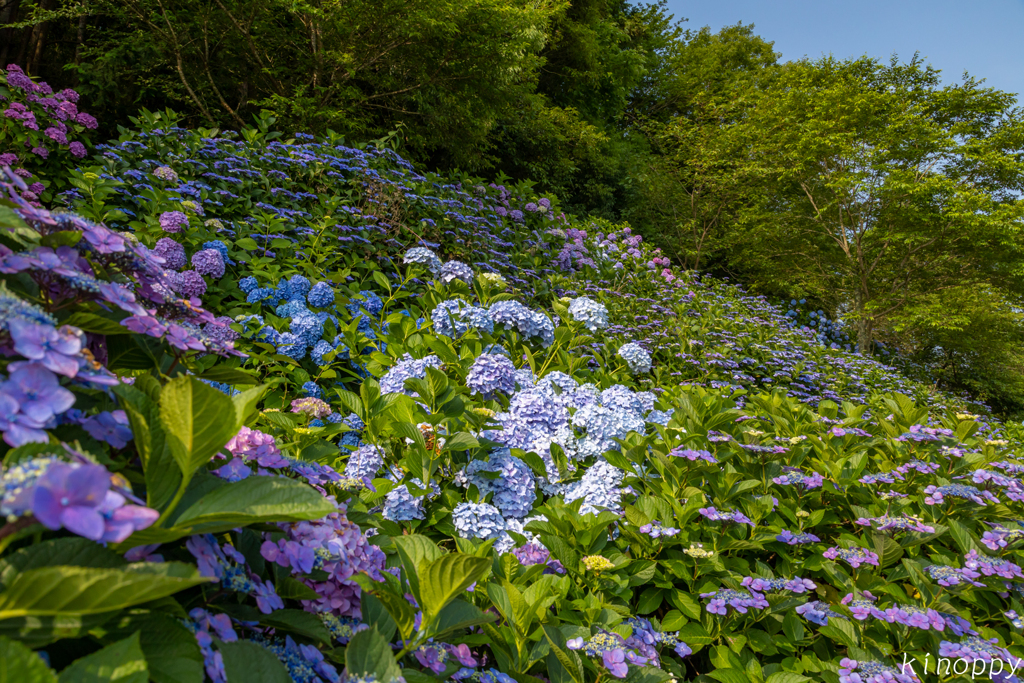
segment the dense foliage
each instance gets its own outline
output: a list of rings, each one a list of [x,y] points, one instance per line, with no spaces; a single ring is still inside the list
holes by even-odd
[[[21,175],[10,171],[0,250],[4,376],[0,389],[4,457],[0,491],[0,646],[6,679],[21,681],[331,681],[529,683],[665,682],[780,683],[923,680],[926,655],[1012,663],[1024,644],[1021,633],[1022,431],[974,405],[854,352],[849,332],[805,300],[779,307],[717,279],[682,270],[627,226],[567,215],[527,183],[505,186],[424,173],[385,146],[348,147],[338,136],[281,135],[272,116],[237,132],[185,128],[171,112],[145,112],[66,177],[61,210],[33,206]]]
[[[456,176],[465,171],[508,185],[527,181],[570,213],[625,221],[682,267],[730,277],[773,299],[807,299],[850,334],[863,355],[893,350],[926,380],[947,391],[969,392],[1004,416],[1024,415],[1024,328],[1020,315],[1022,140],[1024,125],[1014,94],[988,88],[977,78],[944,77],[917,57],[889,62],[865,59],[780,62],[771,42],[746,25],[688,31],[663,5],[614,0],[476,0],[357,2],[258,0],[5,0],[0,3],[0,64],[17,63],[25,72],[84,94],[107,137],[141,108],[183,111],[183,125],[238,129],[257,118],[274,117],[283,129],[362,140],[384,139],[416,165]]]

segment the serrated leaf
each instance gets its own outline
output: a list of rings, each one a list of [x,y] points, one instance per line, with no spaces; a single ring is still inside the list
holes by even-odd
[[[221,392],[191,377],[184,376],[172,380],[165,386],[161,395],[160,410],[161,423],[173,456],[186,480],[190,479],[196,470],[208,462],[238,432],[240,424],[236,418],[236,409],[232,399]]]
[[[21,643],[0,635],[0,683],[57,683],[57,676],[46,664],[40,656]]]
[[[463,554],[452,553],[440,557],[421,567],[419,576],[420,584],[421,607],[424,613],[424,623],[430,623],[440,613],[442,609],[470,586],[483,578],[491,568],[491,560]]]
[[[292,683],[292,679],[285,667],[271,651],[252,641],[241,640],[227,643],[218,642],[217,649],[222,655],[227,681],[243,681],[247,683]]]
[[[65,537],[45,541],[22,548],[6,556],[0,563],[0,588],[11,582],[18,573],[40,568],[60,565],[99,568],[116,568],[123,567],[127,564],[123,557],[89,539],[78,537]]]
[[[374,629],[368,629],[355,634],[346,648],[345,663],[346,670],[349,676],[357,676],[363,678],[372,678],[381,683],[388,683],[402,674],[395,660],[393,650],[387,641]]]
[[[200,683],[204,682],[203,658],[195,637],[178,619],[168,614],[159,612],[150,612],[127,615],[112,621],[105,626],[104,642],[116,640],[137,632],[140,638],[140,646],[147,662],[150,678],[157,683]]]
[[[61,672],[58,683],[147,683],[149,679],[148,666],[140,646],[139,633],[137,632],[127,638],[107,646],[98,651],[76,660]]]
[[[130,565],[124,569],[102,569],[62,566],[40,568],[18,574],[0,595],[0,619],[33,616],[55,616],[97,614],[144,603],[164,597],[189,587],[211,581],[199,575],[195,567],[179,563],[154,563]]]

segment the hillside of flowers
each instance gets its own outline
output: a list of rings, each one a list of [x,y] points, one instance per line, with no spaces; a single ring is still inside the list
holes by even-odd
[[[817,311],[777,307],[728,283],[679,269],[625,226],[569,215],[526,183],[502,185],[424,173],[387,148],[275,130],[271,118],[238,132],[182,128],[171,112],[143,112],[121,135],[71,163],[49,196],[29,186],[33,148],[9,140],[0,215],[1,474],[0,483],[0,681],[473,683],[925,683],[940,656],[965,661],[1011,683],[1024,650],[1024,481],[1024,430],[991,417],[987,409],[913,381],[888,365],[847,351],[848,333]],[[8,77],[5,97],[43,108],[27,87]]]

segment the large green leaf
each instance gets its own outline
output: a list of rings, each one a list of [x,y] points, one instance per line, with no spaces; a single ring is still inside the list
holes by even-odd
[[[22,548],[6,556],[0,563],[0,588],[11,582],[19,573],[38,568],[62,565],[82,567],[105,568],[118,568],[127,565],[123,557],[91,540],[80,537],[65,537],[49,540]]]
[[[191,529],[190,533],[212,533],[262,522],[292,522],[319,519],[337,510],[336,506],[308,484],[296,480],[280,477],[253,476],[237,482],[230,483],[211,492],[183,511],[175,521],[175,530]]]
[[[441,611],[447,605],[471,585],[484,577],[491,568],[491,560],[463,554],[452,553],[438,558],[421,569],[420,580],[421,607],[424,613],[424,624],[432,621]]]
[[[160,407],[142,391],[130,385],[120,385],[113,390],[121,399],[121,404],[129,418],[134,438],[134,443],[142,461],[147,491],[147,503],[150,507],[162,511],[171,500],[181,484],[182,472],[171,452],[160,417]]]
[[[41,657],[24,645],[0,635],[0,683],[56,683],[58,677],[45,663]]]
[[[148,666],[139,643],[139,632],[127,638],[107,646],[96,652],[76,660],[62,671],[59,677],[59,683],[147,683],[149,679]]]
[[[435,543],[425,536],[414,534],[396,536],[392,539],[405,569],[403,576],[409,583],[412,594],[420,601],[420,566],[435,560],[444,554]]]
[[[83,637],[91,630],[103,625],[119,613],[118,609],[110,612],[86,615],[26,616],[0,620],[0,636],[16,639],[31,648],[40,648],[62,639]]]
[[[227,681],[237,681],[247,683],[293,683],[287,670],[274,654],[265,648],[251,641],[238,641],[229,643],[218,643],[218,648],[223,658]]]
[[[377,631],[388,641],[392,641],[398,626],[383,604],[375,595],[368,591],[361,591],[361,608],[362,620]]]
[[[552,626],[542,625],[543,631],[551,649],[551,656],[560,664],[571,679],[576,683],[584,683],[584,673],[583,664],[578,654],[566,648],[566,639],[559,629]]]
[[[182,376],[171,381],[162,390],[160,405],[160,417],[171,453],[180,468],[185,479],[189,479],[195,471],[209,461],[238,432],[240,425],[235,404],[228,396],[192,377]]]
[[[137,631],[140,638],[140,646],[148,664],[150,678],[157,683],[200,683],[204,682],[203,658],[194,634],[184,627],[179,620],[168,614],[159,612],[150,612],[124,615],[105,625],[104,643],[119,639]]]
[[[373,677],[380,683],[388,683],[401,675],[401,671],[395,661],[394,654],[391,647],[381,634],[374,629],[368,629],[354,635],[347,646],[345,656],[345,665],[348,675],[352,677]]]
[[[211,581],[200,576],[194,566],[174,562],[130,565],[123,569],[62,566],[39,568],[18,574],[0,595],[0,620],[20,617],[82,615],[103,613],[162,598],[189,587]]]
[[[454,600],[442,609],[434,625],[433,632],[433,637],[438,638],[452,631],[495,621],[497,617],[492,614],[486,614],[474,605],[462,600]]]

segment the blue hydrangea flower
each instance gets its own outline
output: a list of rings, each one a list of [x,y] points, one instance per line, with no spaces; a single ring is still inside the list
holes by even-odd
[[[445,262],[441,268],[438,276],[440,281],[446,284],[458,279],[468,284],[472,284],[473,274],[473,270],[465,264],[456,260]]]
[[[587,431],[580,443],[580,452],[585,457],[599,455],[609,450],[619,450],[619,446],[613,439],[623,439],[630,432],[644,433],[645,427],[643,418],[638,413],[615,410],[593,404],[580,407],[573,416],[573,424]]]
[[[304,297],[310,291],[311,285],[310,281],[305,277],[301,275],[293,275],[288,281],[290,292],[289,298],[297,298]]]
[[[301,388],[304,396],[310,397],[321,398],[322,400],[323,394],[321,387],[311,380],[304,383]]]
[[[372,480],[384,466],[384,453],[378,446],[366,445],[356,449],[350,454],[345,470],[345,476],[365,480]]]
[[[608,309],[602,304],[594,301],[586,297],[578,297],[570,302],[568,310],[573,319],[584,324],[587,329],[594,332],[608,325]]]
[[[333,289],[326,281],[322,281],[314,285],[307,296],[307,302],[312,306],[318,308],[325,308],[332,305],[335,300],[335,294]]]
[[[353,317],[358,317],[361,309],[371,316],[378,316],[383,309],[383,302],[377,294],[372,291],[364,290],[349,298],[349,303],[344,306]]]
[[[636,342],[630,342],[620,347],[617,354],[625,360],[631,373],[636,374],[643,374],[649,372],[651,368],[651,355]]]
[[[452,513],[454,526],[462,538],[472,538],[486,540],[498,539],[505,532],[506,526],[504,518],[499,510],[492,505],[464,502],[456,506]]]
[[[535,478],[531,469],[520,459],[511,455],[509,449],[500,449],[491,453],[488,461],[474,460],[466,467],[466,475],[468,483],[475,485],[483,497],[492,494],[491,503],[499,509],[505,517],[525,518],[531,511],[536,498],[535,489]],[[481,475],[482,472],[498,473],[498,478],[493,479]]]
[[[323,324],[318,317],[307,311],[299,314],[292,318],[290,325],[291,332],[301,338],[307,347],[315,346],[316,342],[321,339],[323,332]]]
[[[407,264],[414,263],[419,264],[424,266],[433,273],[438,273],[442,267],[442,263],[435,253],[429,249],[422,247],[416,247],[408,250],[403,257],[403,263]]]
[[[466,382],[467,387],[486,396],[490,396],[497,392],[508,394],[514,393],[516,383],[515,378],[516,369],[511,360],[502,355],[481,354],[474,362],[469,372]]]
[[[277,353],[287,356],[296,360],[300,360],[305,357],[307,349],[307,345],[303,338],[293,333],[289,332],[280,334],[277,349]]]
[[[493,333],[494,323],[488,310],[470,305],[457,299],[440,302],[433,310],[431,316],[435,330],[438,334],[450,337],[457,337],[466,334],[470,328],[487,333]]]
[[[620,487],[625,473],[601,459],[587,470],[580,481],[567,487],[563,498],[567,503],[583,498],[583,503],[580,509],[581,514],[596,513],[602,510],[620,511],[621,507],[620,499],[623,492]]]
[[[242,278],[239,282],[239,287],[245,294],[249,294],[258,288],[258,283],[255,277],[249,276]]]
[[[314,346],[311,352],[311,358],[316,365],[321,366],[329,365],[329,361],[325,360],[324,356],[328,353],[332,352],[334,348],[328,341],[320,339]]]
[[[508,328],[517,330],[524,339],[538,337],[543,346],[549,346],[554,341],[554,324],[545,314],[531,310],[516,300],[496,302],[490,306],[489,311],[494,323]]]
[[[382,394],[393,393],[404,393],[414,397],[412,392],[407,392],[404,386],[405,380],[415,378],[422,379],[426,377],[426,367],[440,368],[443,364],[437,356],[432,355],[419,359],[414,359],[407,353],[402,360],[395,364],[381,379],[379,385]]]

